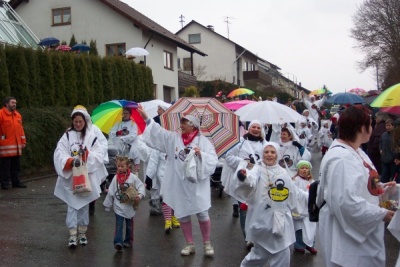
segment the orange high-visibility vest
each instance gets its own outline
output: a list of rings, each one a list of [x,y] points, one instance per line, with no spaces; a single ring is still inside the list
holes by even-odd
[[[4,157],[19,156],[22,154],[22,145],[26,144],[26,140],[24,131],[22,123],[22,116],[16,110],[12,112],[8,111],[6,107],[3,107],[0,111],[0,157]]]

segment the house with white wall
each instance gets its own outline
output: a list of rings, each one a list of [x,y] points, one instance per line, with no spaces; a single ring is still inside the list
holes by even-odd
[[[179,97],[178,88],[178,76],[177,55],[178,47],[190,55],[196,54],[203,58],[206,54],[136,10],[132,7],[118,0],[11,0],[10,4],[25,22],[40,39],[51,36],[68,43],[73,34],[78,43],[84,41],[88,43],[92,40],[96,41],[99,56],[125,56],[125,52],[132,47],[139,47],[144,48],[149,52],[148,56],[135,58],[136,63],[143,62],[152,69],[154,84],[154,98],[161,99],[167,102],[171,102]]]
[[[242,46],[215,32],[214,27],[210,25],[205,26],[193,20],[175,34],[200,50],[205,52],[209,56],[205,57],[191,54],[181,49],[178,49],[178,61],[179,69],[185,72],[189,72],[193,71],[198,80],[206,81],[221,80],[235,84],[241,87],[256,89],[263,91],[274,92],[286,92],[297,98],[298,86],[281,75],[279,67],[258,56]]]

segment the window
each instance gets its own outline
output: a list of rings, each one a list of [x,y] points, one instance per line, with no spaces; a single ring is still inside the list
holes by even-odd
[[[251,71],[255,71],[256,69],[256,67],[254,63],[251,63],[250,65],[250,69]]]
[[[192,64],[191,59],[192,58],[183,58],[183,71],[191,71]]]
[[[243,65],[243,71],[248,71],[248,63],[246,60]]]
[[[164,58],[164,68],[167,69],[173,70],[173,54],[171,52],[165,51],[163,52]]]
[[[118,44],[106,44],[106,56],[125,56],[126,48],[126,47],[125,43],[120,43]]]
[[[63,25],[67,25],[71,24],[71,8],[69,7],[65,8],[52,9],[53,26]]]
[[[189,43],[192,44],[197,44],[201,43],[201,37],[200,33],[198,34],[189,34],[188,39],[189,39]]]

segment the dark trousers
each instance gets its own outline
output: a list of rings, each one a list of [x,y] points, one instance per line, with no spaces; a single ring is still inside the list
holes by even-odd
[[[20,184],[19,176],[20,166],[20,156],[15,156],[11,157],[2,157],[0,161],[0,165],[1,183],[4,186],[8,186],[11,179],[12,185],[16,185]]]
[[[382,163],[382,165],[381,182],[384,183],[391,181],[394,177],[396,170],[396,166],[394,162],[392,163]]]

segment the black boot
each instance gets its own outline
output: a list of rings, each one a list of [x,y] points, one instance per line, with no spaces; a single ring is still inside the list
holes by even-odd
[[[236,218],[239,217],[239,208],[238,204],[234,204],[233,207],[233,212],[232,216]]]

